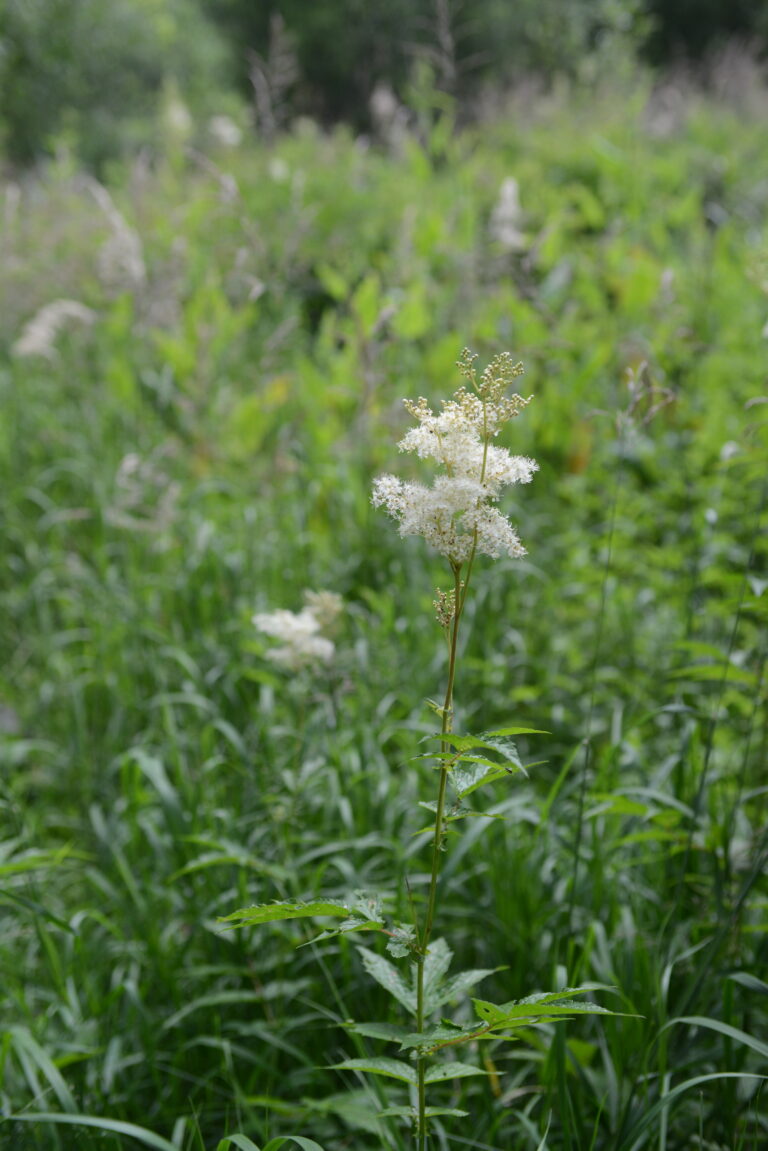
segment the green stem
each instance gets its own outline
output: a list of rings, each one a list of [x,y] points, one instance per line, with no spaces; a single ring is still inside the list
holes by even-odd
[[[444,822],[445,801],[448,775],[445,758],[441,758],[440,778],[436,810],[430,881],[426,917],[419,941],[419,951],[417,959],[417,1031],[422,1032],[424,1028],[424,963],[433,929]],[[462,589],[461,564],[454,564],[454,613],[450,639],[448,677],[442,713],[441,739],[441,750],[443,757],[450,751],[449,744],[445,738],[452,731],[453,697],[456,668],[459,627],[464,605],[466,586]],[[418,1060],[418,1106],[417,1145],[418,1151],[427,1151],[427,1130],[425,1076],[427,1056],[421,1055]],[[471,559],[467,571],[467,584],[471,571]]]
[[[461,563],[452,563],[454,578],[454,609],[449,648],[448,678],[442,712],[440,778],[435,817],[435,827],[426,918],[419,940],[417,959],[417,1033],[424,1030],[424,965],[434,924],[437,888],[444,829],[444,812],[449,770],[445,765],[450,746],[445,737],[452,731],[453,706],[459,627],[464,608],[477,547],[477,530],[475,529],[473,542],[466,569],[466,577],[463,583],[461,577],[462,567]],[[418,1092],[417,1151],[427,1151],[426,1087],[425,1082],[427,1056],[420,1054],[417,1065]],[[483,403],[483,455],[480,482],[485,478],[489,440],[487,422],[487,405]]]

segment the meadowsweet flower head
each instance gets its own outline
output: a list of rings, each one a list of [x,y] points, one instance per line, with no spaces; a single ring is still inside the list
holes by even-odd
[[[318,592],[306,591],[305,596],[306,607],[297,613],[282,608],[269,613],[256,613],[252,621],[258,630],[281,642],[281,646],[270,648],[266,654],[269,660],[287,670],[296,671],[328,663],[332,660],[335,653],[335,644],[321,633],[334,625],[343,607],[342,598],[334,593],[322,591]]]
[[[530,482],[538,466],[532,459],[514,455],[491,442],[506,423],[520,414],[530,400],[506,391],[512,381],[521,375],[523,368],[506,353],[496,356],[478,379],[474,355],[465,349],[457,366],[470,384],[459,388],[450,401],[444,401],[436,414],[423,397],[403,403],[416,422],[399,443],[399,449],[436,462],[439,469],[431,487],[384,474],[374,482],[372,503],[385,508],[398,522],[401,535],[421,535],[455,566],[459,566],[479,552],[496,558],[504,553],[517,557],[526,553],[510,521],[494,505],[506,485]]]

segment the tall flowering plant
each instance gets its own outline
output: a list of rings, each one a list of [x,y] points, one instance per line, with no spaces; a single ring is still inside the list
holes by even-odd
[[[397,1045],[396,1055],[346,1059],[334,1067],[381,1076],[401,1084],[407,1100],[396,1100],[379,1112],[380,1117],[410,1121],[417,1151],[428,1149],[430,1120],[436,1117],[466,1117],[465,1110],[426,1103],[428,1090],[443,1082],[487,1073],[475,1063],[457,1058],[458,1048],[483,1041],[511,1039],[541,1022],[561,1021],[579,1014],[612,1014],[605,1008],[573,998],[581,989],[566,988],[500,1004],[472,997],[475,1021],[461,1024],[446,1018],[444,1008],[462,998],[494,970],[476,969],[448,975],[453,954],[444,939],[433,937],[438,905],[438,880],[448,825],[468,814],[464,801],[481,787],[524,771],[511,737],[535,731],[528,728],[508,728],[475,736],[453,732],[453,703],[457,669],[458,638],[476,559],[478,555],[519,557],[526,553],[513,526],[497,505],[505,486],[530,482],[538,468],[534,460],[512,454],[495,442],[504,426],[521,414],[531,400],[507,391],[524,369],[507,354],[497,355],[478,378],[475,356],[466,350],[457,364],[466,381],[435,413],[424,398],[404,403],[415,424],[399,443],[400,450],[434,462],[438,469],[431,486],[385,474],[374,482],[372,502],[397,520],[401,536],[422,535],[447,561],[453,585],[445,591],[438,588],[434,604],[448,647],[448,667],[443,705],[434,707],[440,717],[439,750],[430,755],[440,772],[436,800],[423,804],[435,815],[429,834],[431,864],[427,889],[413,902],[413,923],[390,922],[378,897],[357,891],[346,901],[318,898],[302,902],[279,902],[238,910],[223,921],[235,926],[301,918],[337,918],[339,925],[316,938],[366,931],[382,934],[394,963],[374,949],[358,947],[364,968],[411,1017],[405,1026],[372,1020],[348,1025],[353,1034]]]

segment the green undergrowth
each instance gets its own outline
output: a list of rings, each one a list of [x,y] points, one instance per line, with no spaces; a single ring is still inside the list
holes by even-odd
[[[216,919],[248,904],[378,891],[394,916],[409,919],[406,878],[418,900],[426,864],[415,801],[432,793],[433,771],[422,757],[447,667],[429,609],[439,568],[415,540],[401,541],[369,504],[371,476],[391,467],[391,443],[406,426],[401,397],[448,394],[461,348],[508,349],[527,366],[521,389],[536,396],[509,447],[539,460],[541,471],[509,509],[530,554],[480,571],[468,609],[456,731],[519,725],[550,733],[516,741],[529,777],[496,783],[489,810],[499,817],[480,842],[477,819],[449,838],[439,929],[465,966],[495,970],[482,992],[507,999],[580,983],[622,1017],[547,1026],[510,1046],[487,1044],[471,1056],[484,1074],[446,1082],[442,1105],[471,1113],[471,1139],[436,1120],[434,1147],[593,1151],[757,1150],[765,1144],[768,792],[765,343],[765,137],[762,122],[693,100],[662,130],[640,98],[570,107],[554,104],[424,143],[406,137],[398,154],[305,124],[268,150],[251,140],[234,150],[140,161],[113,176],[110,202],[64,160],[6,191],[0,329],[0,494],[5,556],[0,583],[0,999],[0,1138],[16,1151],[147,1146],[209,1151],[239,1131],[244,1148],[294,1133],[329,1150],[409,1147],[408,1125],[376,1113],[408,1102],[401,1083],[377,1096],[358,1073],[327,1067],[381,1056],[381,1045],[342,1026],[351,1017],[384,1018],[391,1007],[348,937],[297,948],[316,932],[293,921],[229,933]],[[268,662],[252,613],[300,606],[303,588],[329,588],[345,597],[335,663],[325,675],[287,678]],[[42,306],[65,297],[94,311],[59,334],[48,355],[18,355],[21,329]],[[506,250],[490,226],[502,180],[515,177],[523,207],[517,251]]]

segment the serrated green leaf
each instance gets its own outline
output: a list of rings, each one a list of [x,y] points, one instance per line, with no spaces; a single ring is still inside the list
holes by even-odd
[[[427,738],[438,740],[443,744],[449,745],[459,752],[470,751],[477,748],[483,748],[489,750],[496,750],[496,745],[481,738],[469,735],[461,735],[454,733],[448,733],[442,734],[438,733]]]
[[[454,748],[453,752],[435,752],[432,757],[455,762],[470,762],[492,766],[497,768],[506,763],[521,771],[522,765],[516,746],[511,740],[501,737],[497,738],[460,736],[449,733],[447,735],[434,737],[440,739],[443,745],[447,744]],[[499,758],[491,759],[480,752],[492,752]]]
[[[451,781],[455,789],[459,800],[464,798],[481,787],[508,777],[515,772],[488,761],[483,761],[475,767],[467,769],[455,769],[451,776]],[[522,766],[515,771],[524,771]]]
[[[393,964],[381,956],[367,948],[360,946],[358,950],[362,958],[364,967],[370,976],[408,1010],[415,1015],[416,1011],[416,996],[415,991],[408,987],[405,981]]]
[[[381,895],[360,890],[353,892],[351,904],[353,911],[358,918],[364,919],[372,923],[382,923],[383,919]]]
[[[444,939],[439,938],[432,941],[424,960],[423,985],[424,1014],[428,1015],[445,1001],[440,996],[440,988],[446,973],[449,969],[453,954]]]
[[[303,947],[339,936],[365,931],[381,930],[381,924],[376,921],[351,917],[334,928],[329,928],[299,946]]]
[[[566,987],[554,992],[544,992],[534,993],[522,999],[515,1001],[511,1003],[523,1005],[556,1002],[577,995],[584,995],[589,992],[590,988],[582,988]]]
[[[405,1062],[385,1057],[369,1059],[363,1058],[349,1059],[337,1064],[330,1065],[331,1069],[346,1070],[357,1070],[392,1078],[414,1085],[419,1081],[415,1067]]]
[[[407,1028],[383,1022],[367,1022],[361,1023],[353,1022],[344,1024],[345,1029],[351,1033],[366,1037],[388,1041],[401,1042],[408,1034]]]
[[[406,1034],[401,1041],[400,1050],[404,1051],[419,1048],[427,1048],[439,1043],[462,1041],[463,1035],[468,1037],[477,1029],[473,1027],[468,1029],[458,1025],[454,1025],[447,1021],[421,1032],[414,1032]]]
[[[471,969],[464,972],[460,972],[453,976],[444,983],[441,992],[442,998],[440,1003],[448,1003],[454,1001],[478,983],[490,975],[507,969],[504,965],[493,969]]]
[[[503,770],[509,774],[524,770],[523,765],[510,760],[506,760],[501,764],[498,759],[491,759],[485,756],[479,755],[462,755],[458,761],[463,764],[470,764],[487,767],[499,771]]]
[[[387,951],[395,958],[404,958],[413,950],[417,943],[415,927],[408,925],[396,924],[390,932],[386,947]]]
[[[487,1072],[475,1066],[456,1061],[454,1062],[440,1064],[427,1068],[425,1075],[425,1083],[435,1083],[460,1078],[475,1076],[486,1076]]]
[[[618,1014],[591,1002],[583,1003],[564,998],[566,995],[585,994],[587,989],[568,988],[560,992],[536,994],[519,1001],[513,1001],[500,1005],[477,999],[472,1000],[477,1016],[493,1028],[505,1028],[527,1025],[526,1021],[548,1018],[555,1020],[578,1014],[614,1015]]]
[[[317,900],[305,902],[297,902],[285,901],[239,909],[227,916],[218,918],[218,922],[227,923],[233,928],[291,919],[328,916],[339,917],[350,917],[352,909],[347,905],[327,900]]]
[[[513,999],[504,1004],[492,1004],[483,999],[473,999],[472,1002],[480,1018],[495,1027],[495,1020],[531,1018],[538,1014],[550,1014],[542,1009],[554,1006],[556,1015],[558,1011],[562,1013],[576,1012],[580,1008],[586,1007],[596,1014],[615,1015],[605,1007],[599,1007],[594,1004],[574,1004],[570,996],[585,996],[590,988],[561,988],[561,991],[538,991],[524,999]]]
[[[502,738],[496,739],[486,739],[482,745],[485,749],[494,751],[501,757],[504,762],[518,767],[522,767],[516,745],[510,740]]]

